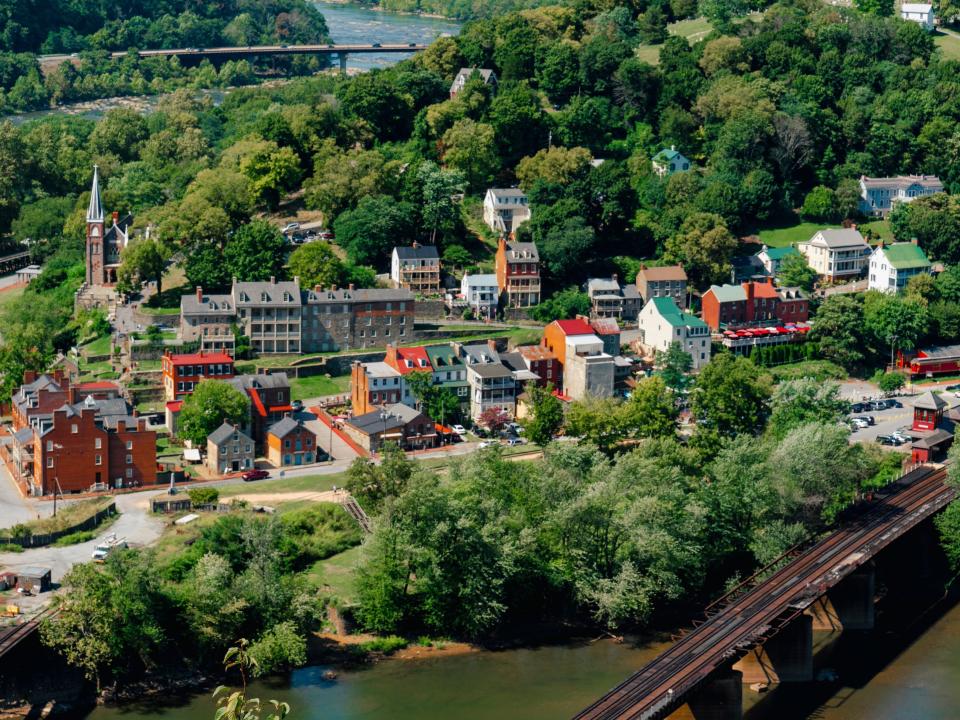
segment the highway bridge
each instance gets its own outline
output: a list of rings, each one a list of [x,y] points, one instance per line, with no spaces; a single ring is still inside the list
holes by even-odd
[[[110,53],[111,59],[122,59],[134,51],[140,58],[163,57],[176,57],[187,63],[198,63],[207,58],[216,64],[230,60],[249,59],[268,56],[324,55],[331,56],[335,55],[339,58],[341,69],[345,69],[347,56],[354,54],[406,54],[424,51],[429,45],[416,43],[396,44],[343,44],[325,43],[320,44],[286,45],[232,46],[205,48],[186,48],[120,51]],[[43,65],[58,65],[64,62],[79,62],[79,55],[40,55],[39,62]]]
[[[666,718],[679,709],[678,717],[740,718],[744,667],[759,661],[768,677],[779,672],[782,680],[812,680],[812,623],[825,618],[848,629],[872,629],[874,585],[871,560],[886,547],[955,499],[956,491],[945,483],[946,469],[922,465],[901,477],[875,499],[874,504],[846,525],[803,551],[798,549],[768,567],[708,607],[704,617],[673,646],[576,716],[577,720],[651,719]]]

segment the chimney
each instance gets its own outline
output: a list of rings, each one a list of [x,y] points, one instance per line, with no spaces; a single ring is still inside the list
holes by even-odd
[[[914,237],[911,237],[910,242],[912,245],[917,246],[918,244],[918,239],[916,236],[912,236]]]
[[[618,275],[617,273],[613,273],[611,277],[612,277],[612,281],[615,283],[618,283]]]
[[[774,279],[772,276],[768,276],[766,279],[766,283],[771,286],[774,284]]]
[[[384,362],[387,364],[395,367],[397,364],[397,346],[391,343],[386,345],[385,350],[385,355]]]
[[[747,282],[742,284],[746,292],[746,298],[748,302],[752,302],[754,298],[754,290],[755,292],[754,284],[751,280]]]
[[[318,284],[314,286],[314,292],[320,295],[323,291],[323,286]]]
[[[271,285],[275,285],[276,284],[276,280],[275,276],[270,276],[269,281]]]
[[[671,151],[675,151],[675,145],[671,144]]]
[[[417,249],[421,246],[420,245],[417,241],[413,241],[412,246],[413,249]]]
[[[493,352],[498,352],[497,349],[497,344],[495,340],[491,338],[487,340],[487,345],[489,349]]]
[[[336,284],[332,284],[331,289],[332,292],[336,292],[338,287]]]
[[[113,211],[112,213],[112,217],[113,225],[117,225],[118,223],[119,215],[118,211]]]
[[[23,378],[23,384],[28,384],[33,382],[37,379],[37,375],[36,371],[30,370],[25,370]]]
[[[202,302],[203,298],[202,286],[198,285],[197,285],[195,289],[196,294],[196,298],[198,302]]]
[[[354,283],[349,283],[348,286],[348,290],[352,292],[353,290],[354,292],[355,287]]]

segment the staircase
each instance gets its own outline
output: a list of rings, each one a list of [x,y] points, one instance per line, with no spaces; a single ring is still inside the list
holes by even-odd
[[[369,517],[353,497],[352,495],[346,494],[339,502],[344,508],[357,522],[363,531],[367,533],[372,532],[372,524]]]

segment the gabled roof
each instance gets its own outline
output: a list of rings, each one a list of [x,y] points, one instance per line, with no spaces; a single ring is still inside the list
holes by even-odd
[[[470,370],[474,371],[480,378],[499,378],[512,376],[511,370],[498,361],[491,363],[484,363],[472,364],[468,366]]]
[[[661,149],[653,158],[654,161],[660,162],[664,161],[669,162],[683,155],[673,147]]]
[[[424,347],[420,347],[396,348],[397,361],[397,365],[395,369],[402,375],[419,371],[432,371],[432,363]]]
[[[497,279],[495,274],[465,274],[462,281],[469,287],[497,287]]]
[[[799,251],[791,245],[792,246],[780,247],[766,247],[757,253],[757,255],[764,254],[771,260],[781,260],[790,255],[799,255]]]
[[[619,326],[614,318],[596,318],[590,322],[591,328],[599,335],[619,335],[621,331]]]
[[[238,428],[226,422],[224,422],[220,427],[208,435],[208,440],[219,446],[221,444],[231,438],[234,433],[238,433],[242,439],[250,441],[251,439]]]
[[[916,3],[903,3],[901,6],[901,13],[907,13],[911,12],[918,13],[929,13],[932,9],[932,4]]]
[[[658,297],[650,299],[650,302],[661,316],[666,321],[675,327],[690,327],[705,328],[708,326],[702,320],[679,309],[672,297]]]
[[[642,267],[638,272],[637,277],[638,281],[641,277],[648,282],[653,281],[687,281],[687,276],[682,266],[678,265],[670,266],[648,267]]]
[[[535,243],[531,242],[506,242],[506,259],[508,263],[513,262],[539,262],[539,254]]]
[[[585,335],[589,335],[593,334],[593,330],[588,323],[583,320],[575,319],[570,320],[557,320],[553,322],[561,331],[566,336]]]
[[[265,305],[282,304],[288,306],[301,306],[301,297],[299,285],[293,281],[281,281],[277,282],[261,281],[235,282],[232,292],[237,305]]]
[[[432,365],[434,370],[449,369],[455,367],[462,368],[464,364],[460,357],[458,357],[454,349],[449,345],[426,346],[424,349]]]
[[[817,232],[809,242],[814,242],[818,235],[822,238],[823,244],[830,249],[836,249],[854,246],[868,246],[861,233],[857,230],[852,228],[826,228]]]
[[[765,282],[749,281],[752,285],[754,297],[759,298],[767,298],[774,299],[778,297],[778,294],[775,286],[770,282]]]
[[[352,290],[348,287],[335,290],[331,289],[324,289],[319,292],[315,290],[309,290],[303,293],[304,301],[313,303],[332,302],[338,303],[351,302],[411,302],[415,299],[413,292],[408,289],[398,288],[364,288]]]
[[[455,78],[455,86],[457,80],[463,79],[465,81],[469,79],[474,72],[478,73],[484,82],[489,84],[491,77],[494,77],[494,73],[492,69],[484,68],[471,68],[463,67],[458,72]]]
[[[928,268],[931,264],[923,251],[919,246],[909,242],[900,242],[878,248],[875,252],[883,254],[889,264],[897,270],[902,270],[918,268]]]
[[[278,438],[282,438],[288,435],[292,432],[299,429],[303,429],[312,434],[314,433],[299,422],[288,415],[283,418],[268,429],[268,434],[273,435]]]
[[[397,403],[354,417],[346,421],[350,425],[366,434],[373,434],[401,428],[422,416],[427,419],[421,412],[402,404]],[[386,417],[381,417],[382,412]]]
[[[428,245],[426,246],[418,244],[414,246],[396,246],[393,251],[398,257],[401,260],[421,259],[428,260],[435,260],[439,262],[439,256],[436,246]]]
[[[707,292],[711,294],[720,302],[731,302],[746,301],[747,297],[745,289],[739,285],[725,285],[712,285]]]
[[[221,364],[234,364],[234,359],[225,353],[221,352],[200,352],[202,353],[180,354],[170,355],[169,358],[172,364],[176,366],[208,363]]]
[[[204,294],[201,300],[198,300],[195,293],[187,294],[181,296],[181,312],[185,314],[232,314],[234,310],[232,296],[225,294]]]
[[[873,178],[865,176],[861,176],[860,180],[863,186],[867,189],[897,189],[906,188],[915,184],[930,190],[939,191],[943,191],[943,184],[937,176],[931,175],[903,175],[891,177]]]

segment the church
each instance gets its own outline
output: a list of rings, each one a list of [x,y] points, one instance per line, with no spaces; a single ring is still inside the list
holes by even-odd
[[[133,216],[128,214],[123,219],[119,219],[119,213],[113,212],[111,225],[106,227],[99,186],[99,168],[94,164],[91,194],[86,219],[86,284],[90,287],[111,287],[117,282],[117,272],[121,262],[121,253],[129,242],[128,231],[133,222]]]

